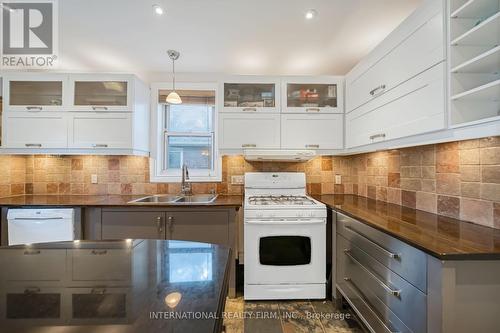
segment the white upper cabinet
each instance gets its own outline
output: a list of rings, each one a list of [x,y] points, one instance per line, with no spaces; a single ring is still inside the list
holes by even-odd
[[[280,114],[270,114],[262,113],[254,114],[232,113],[221,113],[219,116],[219,135],[220,141],[219,145],[220,149],[235,149],[239,150],[256,148],[263,149],[280,148]]]
[[[328,150],[343,149],[343,115],[339,114],[283,114],[281,117],[281,148],[286,149],[299,149]]]
[[[439,0],[427,0],[412,14],[346,76],[346,99],[347,113],[395,88],[399,85],[435,65],[445,60],[445,50],[444,7],[445,1]]]
[[[104,149],[108,148],[115,149],[124,149],[132,147],[132,119],[131,114],[119,113],[96,114],[92,113],[80,112],[73,115],[70,122],[70,132],[69,144],[70,148],[95,149]]]
[[[283,79],[281,83],[282,109],[282,113],[343,113],[343,77],[328,77],[287,77]]]
[[[235,77],[226,78],[222,84],[221,90],[223,94],[222,99],[223,103],[222,112],[237,112],[252,113],[259,112],[276,113],[280,112],[280,99],[279,95],[280,89],[280,83],[279,79],[267,77],[256,77],[239,76]]]
[[[133,80],[133,76],[115,75],[98,75],[86,74],[84,75],[70,75],[69,83],[70,87],[70,96],[72,109],[80,111],[93,111],[97,112],[116,111],[132,111]]]
[[[5,76],[4,81],[4,109],[12,111],[28,111],[32,112],[47,111],[60,111],[67,106],[66,98],[68,87],[67,75],[50,74],[36,75],[24,73]]]

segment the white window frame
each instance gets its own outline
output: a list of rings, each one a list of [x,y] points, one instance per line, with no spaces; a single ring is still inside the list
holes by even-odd
[[[165,170],[164,165],[166,159],[165,134],[164,130],[165,118],[165,105],[158,102],[160,90],[167,90],[172,89],[172,83],[160,83],[151,83],[151,141],[150,176],[150,181],[160,183],[177,182],[181,182],[181,169],[175,169]],[[222,178],[222,161],[218,146],[218,95],[219,85],[215,82],[198,83],[180,82],[176,82],[176,90],[210,90],[214,91],[215,97],[215,104],[212,122],[213,128],[212,140],[213,144],[213,159],[212,157],[213,169],[210,171],[193,169],[189,171],[190,182],[221,182]],[[196,133],[185,133],[186,135],[193,136],[200,135]],[[206,133],[201,136],[206,137]],[[178,135],[182,133],[175,133]]]

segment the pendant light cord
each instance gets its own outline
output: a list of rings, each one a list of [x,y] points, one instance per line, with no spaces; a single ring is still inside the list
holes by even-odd
[[[176,60],[172,59],[173,63],[173,90],[175,93],[175,61]]]

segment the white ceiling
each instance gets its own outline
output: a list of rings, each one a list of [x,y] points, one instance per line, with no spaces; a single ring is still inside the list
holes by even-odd
[[[365,55],[417,7],[423,0],[60,0],[60,48],[61,70],[121,71],[140,74],[171,71],[171,63],[166,54],[166,49],[175,49],[181,52],[181,57],[176,63],[176,71],[181,72],[228,73],[235,74],[281,74],[294,75],[345,74]],[[304,13],[309,8],[317,9],[318,15],[314,20],[305,20]],[[156,16],[152,9],[152,4],[160,4],[165,10],[164,16]]]

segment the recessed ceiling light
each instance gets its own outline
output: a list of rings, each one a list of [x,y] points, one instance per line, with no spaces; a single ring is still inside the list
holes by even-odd
[[[164,11],[162,7],[157,4],[155,4],[154,6],[153,4],[153,9],[155,13],[155,14],[159,15],[163,15],[164,13]]]
[[[317,11],[313,9],[310,9],[306,11],[305,16],[306,19],[310,20],[316,17],[318,13],[317,12]]]

